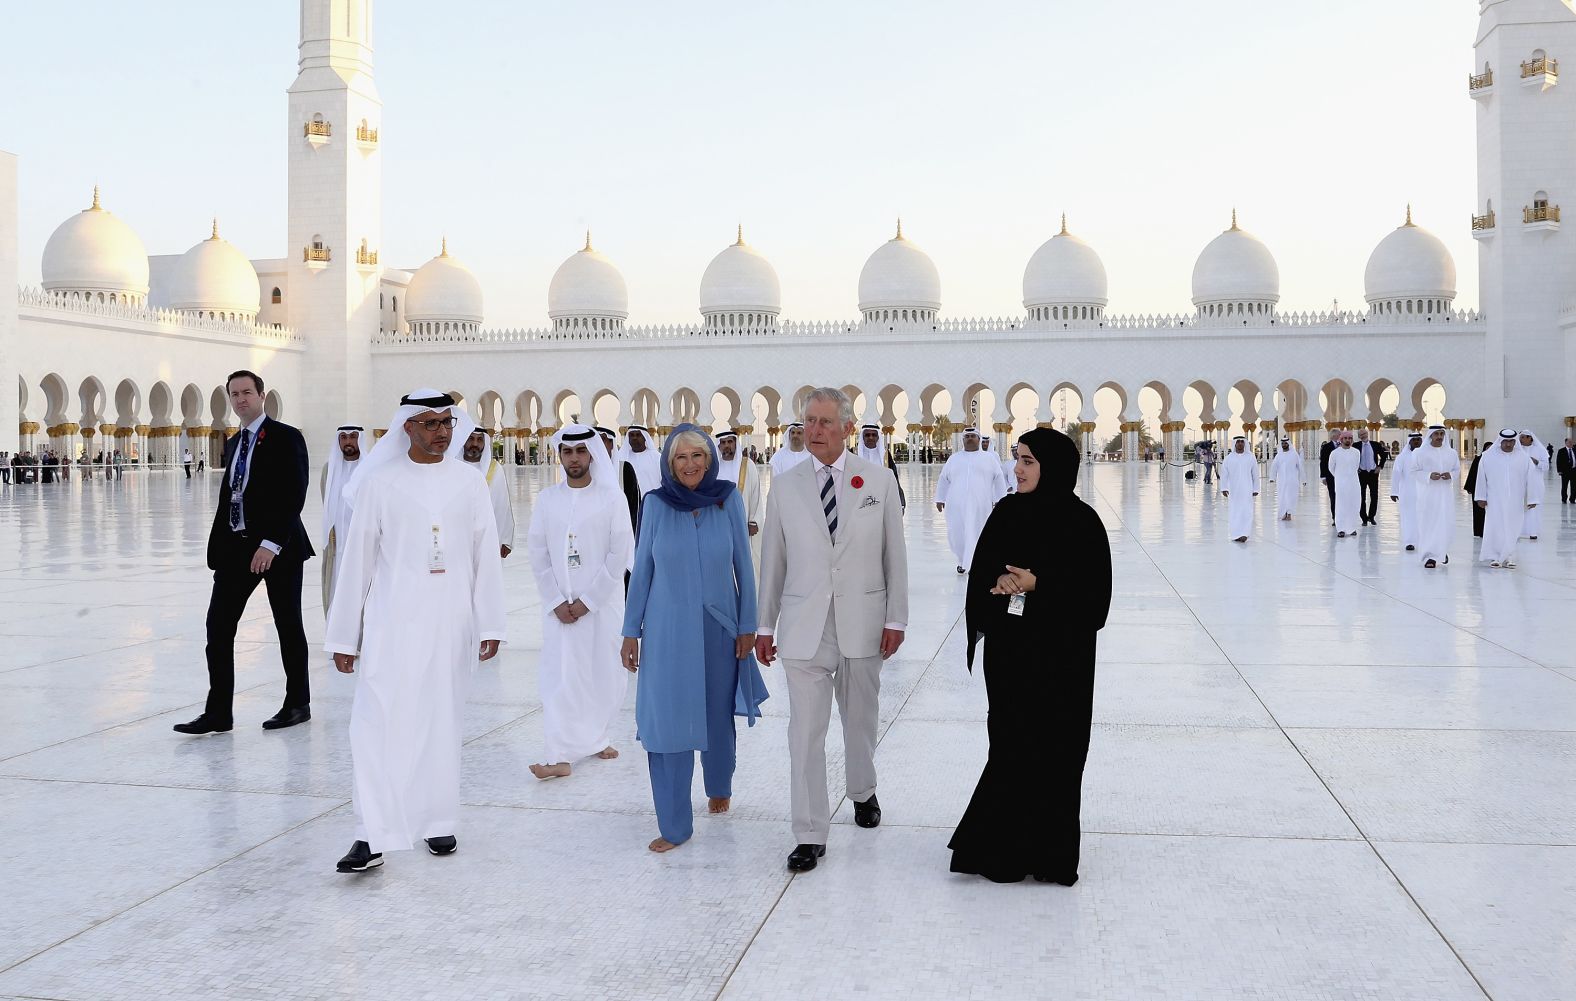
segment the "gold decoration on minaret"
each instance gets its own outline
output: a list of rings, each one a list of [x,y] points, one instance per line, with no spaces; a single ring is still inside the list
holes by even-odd
[[[1065,211],[1061,215],[1061,226],[1060,235],[1070,235],[1067,226],[1067,217]]]
[[[1235,231],[1239,231],[1237,216],[1237,211],[1235,207],[1233,207],[1232,212],[1231,226],[1228,232]]]
[[[100,199],[99,186],[95,185],[93,189],[92,203],[89,210],[101,210]]]
[[[894,239],[899,240],[903,240],[904,238],[902,230],[902,224],[901,217],[897,217],[896,234]]]
[[[735,246],[743,247],[745,244],[742,233],[742,221],[737,226],[737,236]]]
[[[217,219],[215,216],[212,221],[212,227],[210,241],[215,241],[220,240],[217,223]]]
[[[588,226],[585,236],[585,244],[581,252],[593,252],[592,238],[590,229]]]
[[[1404,226],[1403,228],[1415,227],[1412,218],[1412,212],[1410,203],[1408,203],[1406,207],[1406,216]]]
[[[441,248],[439,257],[448,257],[446,238],[445,234],[441,239]]]

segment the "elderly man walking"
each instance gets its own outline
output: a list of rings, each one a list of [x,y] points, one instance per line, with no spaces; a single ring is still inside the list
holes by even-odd
[[[874,765],[881,666],[902,644],[908,616],[907,560],[896,479],[883,468],[849,453],[844,444],[854,428],[851,402],[841,390],[823,387],[808,394],[804,412],[805,439],[810,458],[777,477],[768,496],[760,573],[757,660],[767,666],[781,653],[789,695],[792,823],[797,845],[786,861],[790,871],[810,871],[825,854],[831,816],[826,777],[825,742],[834,695],[842,717],[847,795],[853,800],[856,825],[871,829],[881,822]]]

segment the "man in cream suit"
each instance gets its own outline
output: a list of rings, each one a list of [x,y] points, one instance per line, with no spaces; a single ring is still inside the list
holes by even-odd
[[[758,661],[767,666],[781,653],[789,695],[793,830],[798,844],[787,860],[790,871],[809,871],[825,853],[831,815],[826,779],[825,744],[833,697],[838,702],[843,728],[847,795],[854,801],[856,824],[871,829],[880,823],[874,763],[882,662],[894,654],[903,640],[908,612],[907,564],[897,480],[885,469],[847,452],[846,442],[854,427],[851,402],[841,390],[821,387],[810,394],[805,403],[805,439],[810,458],[775,479],[767,502],[759,576]]]

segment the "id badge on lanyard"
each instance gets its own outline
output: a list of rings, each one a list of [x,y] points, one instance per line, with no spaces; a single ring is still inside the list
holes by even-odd
[[[1025,595],[1019,594],[1010,595],[1007,609],[1008,615],[1019,616],[1024,615],[1026,600]]]
[[[431,544],[427,561],[428,570],[429,574],[444,574],[447,570],[441,540],[440,526],[434,523],[431,528]]]
[[[582,560],[577,548],[575,534],[571,532],[568,537],[566,556],[566,562],[568,569],[574,570],[580,568],[582,564]]]

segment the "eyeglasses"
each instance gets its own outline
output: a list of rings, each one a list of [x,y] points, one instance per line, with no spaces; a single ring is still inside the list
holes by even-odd
[[[440,428],[451,429],[456,425],[457,420],[453,415],[448,417],[421,421],[410,419],[407,423],[413,424],[428,432],[433,432]]]

